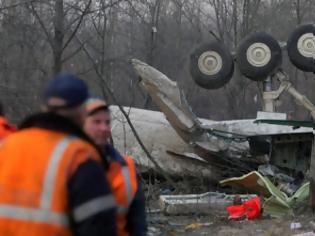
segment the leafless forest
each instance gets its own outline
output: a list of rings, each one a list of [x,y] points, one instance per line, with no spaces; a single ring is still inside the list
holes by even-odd
[[[193,82],[189,73],[189,57],[194,48],[204,42],[212,40],[221,40],[233,52],[242,38],[251,32],[264,31],[272,35],[281,42],[285,42],[292,31],[298,24],[315,21],[315,1],[309,0],[0,0],[0,100],[5,104],[7,113],[13,121],[18,121],[24,116],[39,109],[42,85],[54,74],[61,71],[74,72],[87,81],[96,95],[104,96],[111,104],[114,100],[109,96],[106,86],[113,91],[118,102],[122,105],[151,109],[156,109],[147,95],[139,88],[136,76],[130,65],[130,58],[137,58],[152,65],[177,82],[184,91],[193,110],[199,116],[212,119],[228,119],[253,118],[261,107],[261,84],[245,79],[236,68],[233,79],[225,86],[217,90],[206,90],[199,87]],[[283,67],[298,90],[308,96],[311,101],[315,101],[314,89],[315,85],[314,75],[300,71],[291,64],[284,51]],[[293,118],[302,119],[310,117],[303,108],[296,105],[290,96],[284,96],[279,110],[292,114]]]

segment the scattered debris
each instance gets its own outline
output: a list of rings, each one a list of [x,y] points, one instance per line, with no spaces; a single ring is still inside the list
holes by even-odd
[[[256,195],[247,195],[249,194],[241,195],[230,195],[222,193],[214,192],[208,192],[201,194],[176,195],[161,195],[159,201],[160,207],[163,211],[165,213],[169,215],[174,215],[201,214],[205,214],[226,215],[226,207],[233,205],[236,199],[240,199],[241,202],[244,202],[251,198],[256,197]]]
[[[148,234],[147,232],[148,236],[152,236],[159,235],[161,232],[161,230],[155,227],[151,227],[153,226],[149,227],[148,228]]]
[[[186,231],[190,230],[194,230],[202,227],[207,227],[213,224],[214,223],[208,222],[210,223],[193,223],[186,226],[185,229]]]
[[[138,60],[133,60],[132,63],[139,76],[141,85],[163,113],[130,108],[128,113],[146,147],[165,172],[177,177],[191,177],[205,179],[215,183],[225,178],[229,178],[220,182],[222,185],[236,187],[246,195],[228,195],[223,193],[209,192],[204,194],[186,195],[162,195],[159,202],[163,213],[171,215],[205,213],[223,213],[225,208],[230,205],[241,206],[246,201],[253,197],[260,197],[264,214],[276,217],[293,214],[293,209],[306,200],[310,194],[310,183],[305,181],[309,178],[308,171],[310,169],[312,144],[314,138],[312,128],[304,128],[300,126],[293,130],[290,125],[278,126],[278,121],[272,124],[254,123],[255,120],[216,121],[200,119],[193,113],[177,83],[173,81],[156,69]],[[140,170],[144,170],[150,173],[158,174],[154,166],[146,157],[134,138],[132,133],[122,117],[117,110],[113,114],[119,124],[113,128],[113,136],[115,144],[124,152],[133,155]],[[178,193],[167,186],[158,190],[160,194],[173,194]],[[268,119],[279,119],[279,115],[271,113],[266,113]],[[200,228],[199,224],[188,224],[188,228]],[[275,235],[279,235],[280,231],[275,228]],[[257,194],[251,196],[247,193]],[[243,208],[245,214],[249,213]]]
[[[307,232],[293,235],[294,236],[315,236],[315,234],[312,230],[311,232]]]
[[[258,167],[258,172],[262,174],[264,176],[271,178],[275,184],[278,188],[280,190],[284,192],[289,196],[292,196],[298,189],[302,184],[304,180],[304,176],[301,172],[297,172],[296,177],[294,178],[288,175],[283,173],[280,169],[273,165],[267,164],[266,165],[262,165]]]
[[[255,197],[255,198],[249,200],[245,202],[241,205],[234,205],[227,207],[227,211],[229,214],[229,219],[238,220],[246,219],[250,220],[254,220],[260,217],[261,213],[261,202],[259,197]]]
[[[227,179],[219,182],[221,185],[234,187],[244,191],[251,192],[264,197],[264,201],[263,206],[264,212],[272,216],[277,217],[289,214],[293,214],[292,209],[298,204],[308,199],[310,190],[309,186],[310,186],[309,182],[303,184],[290,198],[283,192],[278,189],[267,177],[263,177],[259,172],[254,171],[241,177],[236,177]]]
[[[160,213],[163,211],[160,209],[149,209],[145,212],[148,214],[155,214]]]
[[[290,225],[290,229],[293,230],[300,229],[302,227],[301,223],[297,222],[292,222]]]

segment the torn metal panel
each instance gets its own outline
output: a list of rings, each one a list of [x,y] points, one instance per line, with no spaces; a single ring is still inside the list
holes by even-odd
[[[307,132],[305,133],[284,133],[280,134],[258,135],[249,138],[250,142],[251,153],[254,155],[258,155],[267,154],[269,157],[269,163],[278,167],[288,170],[292,173],[295,172],[295,173],[299,172],[305,173],[309,168],[313,137],[312,133]]]
[[[192,111],[185,99],[181,90],[178,88],[177,83],[171,80],[161,72],[150,66],[138,60],[134,59],[132,62],[135,69],[141,78],[140,83],[143,88],[149,93],[155,103],[165,115],[167,119],[178,134],[184,141],[188,143],[194,148],[196,153],[203,158],[209,160],[213,158],[210,154],[233,156],[238,156],[247,155],[248,149],[248,145],[240,145],[240,143],[235,143],[230,134],[222,133],[214,135],[215,130],[204,128],[199,120]],[[245,136],[243,142],[247,143]]]
[[[152,111],[127,107],[123,107],[128,114],[130,119],[138,133],[142,141],[150,153],[156,160],[163,170],[172,175],[179,176],[192,176],[198,178],[206,178],[211,181],[215,182],[222,178],[220,172],[214,167],[210,165],[200,157],[194,153],[193,149],[180,138],[161,112]],[[139,169],[139,171],[144,172],[155,168],[154,164],[149,160],[134,136],[125,118],[117,106],[112,106],[110,107],[113,119],[112,124],[112,135],[114,144],[121,153],[127,153],[133,156]]]
[[[230,187],[245,191],[247,192],[254,193],[261,196],[269,197],[271,196],[270,191],[268,188],[270,180],[264,178],[260,173],[254,171],[240,177],[236,177],[230,178],[220,181],[221,186],[230,186]]]
[[[257,172],[254,171],[250,173],[241,177],[230,178],[219,182],[221,183],[219,184],[226,185],[240,189],[248,192],[253,193],[264,196],[265,200],[263,206],[264,212],[273,216],[277,217],[289,214],[293,215],[293,209],[298,203],[304,202],[308,199],[310,190],[309,186],[310,186],[309,182],[302,185],[293,195],[294,196],[289,197],[283,192],[278,189],[267,177],[264,177]]]
[[[203,119],[199,119],[203,124],[203,126],[212,128],[216,128],[224,130],[229,132],[247,135],[249,136],[262,135],[271,135],[280,134],[293,133],[291,134],[298,133],[311,133],[313,132],[312,128],[302,127],[295,129],[292,128],[292,126],[286,125],[281,126],[274,124],[259,123],[255,123],[256,119],[231,120],[223,121],[214,121]]]
[[[193,160],[198,163],[201,164],[209,165],[209,163],[197,155],[193,153],[187,153],[189,152],[181,153],[177,153],[173,151],[168,150],[167,153],[172,154],[170,155],[175,155],[179,157],[187,158]]]
[[[166,76],[154,68],[142,62],[137,60],[132,60],[133,64],[141,79],[140,83],[143,88],[149,93],[153,100],[159,107],[161,111],[165,114],[168,120],[176,130],[177,132],[181,133],[181,137],[186,141],[190,141],[191,136],[199,137],[203,130],[200,130],[200,123],[183,98],[181,92],[178,87],[176,82],[172,81]],[[186,134],[187,133],[191,134],[188,138]]]
[[[309,197],[310,190],[310,186],[309,182],[303,185],[297,190],[293,196],[289,197],[285,195],[273,195],[265,201],[263,207],[265,212],[275,217],[284,216],[289,214],[293,215],[293,208],[303,202],[307,202],[307,200]]]

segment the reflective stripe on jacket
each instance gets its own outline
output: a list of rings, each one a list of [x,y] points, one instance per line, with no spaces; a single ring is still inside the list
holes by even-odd
[[[52,235],[65,236],[72,235],[69,224],[69,217],[70,213],[68,199],[67,183],[69,178],[73,175],[80,164],[91,158],[99,160],[99,156],[95,149],[88,143],[72,136],[68,136],[62,133],[38,128],[30,128],[18,132],[8,137],[3,143],[0,149],[0,235]],[[105,207],[115,204],[113,199],[103,199],[94,199],[89,202],[77,207],[73,212],[73,217],[75,221],[81,221],[98,212]]]
[[[128,236],[129,234],[126,229],[127,223],[127,215],[130,205],[134,198],[138,188],[136,172],[135,164],[131,156],[124,156],[125,164],[124,166],[121,162],[111,161],[110,164],[109,169],[107,173],[108,180],[111,186],[116,202],[118,206],[117,220],[118,234],[120,236]]]

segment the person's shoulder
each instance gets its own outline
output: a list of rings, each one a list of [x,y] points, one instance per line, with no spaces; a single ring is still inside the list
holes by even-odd
[[[5,139],[10,140],[18,140],[23,141],[23,140],[32,142],[33,141],[37,139],[38,137],[47,135],[48,136],[49,134],[50,133],[45,130],[37,128],[27,128],[29,129],[18,130],[15,132],[14,132]]]
[[[91,152],[96,155],[99,156],[99,154],[95,146],[92,145],[92,144],[85,140],[81,138],[74,136],[69,136],[73,139],[72,142],[71,142],[74,147],[79,150],[84,150],[88,152]]]
[[[123,157],[119,152],[113,145],[109,144],[108,143],[105,147],[105,154],[109,156],[112,162],[113,161],[118,162],[124,165],[126,164],[126,163]]]
[[[79,167],[85,166],[87,163],[88,167],[92,162],[92,166],[102,166],[102,162],[100,154],[94,146],[88,142],[80,138],[73,136],[69,136],[74,140],[71,140],[71,144],[66,153],[66,158],[70,160],[69,171],[69,172],[71,176],[75,174],[78,171]]]

